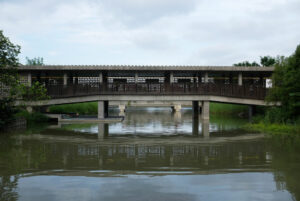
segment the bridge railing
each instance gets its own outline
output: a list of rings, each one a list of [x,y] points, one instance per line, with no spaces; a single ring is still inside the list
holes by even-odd
[[[48,95],[52,98],[61,98],[82,96],[99,95],[210,95],[230,97],[240,98],[255,99],[263,100],[266,96],[267,90],[265,87],[252,85],[245,85],[241,86],[234,84],[226,84],[204,83],[175,83],[171,84],[161,83],[117,83],[109,83],[105,84],[95,83],[91,83],[87,84],[59,85],[52,85],[46,86]]]

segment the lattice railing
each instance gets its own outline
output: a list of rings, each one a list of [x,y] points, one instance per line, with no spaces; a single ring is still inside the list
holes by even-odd
[[[102,84],[98,83],[91,83],[87,84],[60,85],[56,85],[46,86],[48,94],[51,98],[60,98],[81,96],[100,95],[212,95],[230,97],[240,98],[255,99],[263,100],[266,96],[267,90],[264,86],[245,85],[241,86],[234,84],[226,84],[204,83],[175,83],[171,84],[161,83],[113,83]]]

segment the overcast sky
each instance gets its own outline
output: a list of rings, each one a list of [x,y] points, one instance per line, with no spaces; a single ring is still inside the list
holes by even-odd
[[[0,0],[0,27],[13,43],[21,45],[20,62],[25,63],[25,57],[43,57],[46,64],[136,64],[149,65],[153,64],[166,65],[231,65],[237,62],[247,60],[259,60],[259,56],[266,55],[290,55],[300,43],[300,0]]]

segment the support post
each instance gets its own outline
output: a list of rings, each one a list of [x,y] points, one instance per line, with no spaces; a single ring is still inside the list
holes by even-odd
[[[205,72],[204,81],[206,83],[208,83],[208,72]]]
[[[170,72],[170,83],[171,85],[174,81],[174,76],[173,72]]]
[[[102,85],[103,81],[103,75],[101,71],[99,74],[99,83],[101,83]]]
[[[202,120],[201,124],[202,136],[205,138],[209,138],[209,120]]]
[[[32,86],[32,77],[31,73],[28,73],[27,78],[29,88],[30,87]]]
[[[138,73],[136,71],[135,76],[135,83],[138,83]]]
[[[67,80],[68,78],[67,73],[64,73],[63,78],[63,85],[66,86],[67,84]]]
[[[241,86],[243,85],[243,80],[242,73],[239,73],[238,76],[238,85]]]
[[[98,101],[98,119],[103,119],[108,117],[108,101]]]
[[[126,108],[126,106],[125,105],[121,105],[120,103],[119,108],[120,113],[124,113]]]
[[[210,106],[209,101],[203,101],[202,104],[202,111],[201,118],[204,120],[209,120],[209,104]]]
[[[193,118],[197,117],[198,119],[199,113],[199,101],[193,101],[192,104]]]
[[[102,139],[108,137],[109,133],[109,128],[108,124],[100,123],[98,125],[98,139]]]
[[[174,108],[175,112],[180,112],[181,110],[181,105],[179,104],[175,105],[174,104]]]
[[[201,83],[202,81],[202,76],[200,72],[198,75],[198,83]]]

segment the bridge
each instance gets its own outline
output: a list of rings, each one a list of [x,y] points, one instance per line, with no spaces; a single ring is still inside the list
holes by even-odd
[[[30,86],[37,81],[45,85],[48,94],[51,98],[50,100],[28,103],[32,106],[47,106],[51,105],[86,102],[98,101],[98,118],[101,119],[108,117],[108,110],[109,102],[120,103],[120,109],[124,110],[126,106],[131,105],[132,102],[143,102],[151,105],[160,102],[170,102],[172,107],[176,110],[180,110],[182,102],[190,102],[193,108],[194,114],[197,115],[200,109],[202,119],[209,119],[209,102],[217,102],[250,105],[249,110],[251,114],[255,105],[268,105],[264,100],[268,90],[268,81],[271,77],[274,70],[274,67],[243,67],[221,66],[141,66],[109,65],[98,65],[93,66],[89,65],[61,65],[27,66],[21,65],[18,69],[20,76],[21,82],[26,83]]]

